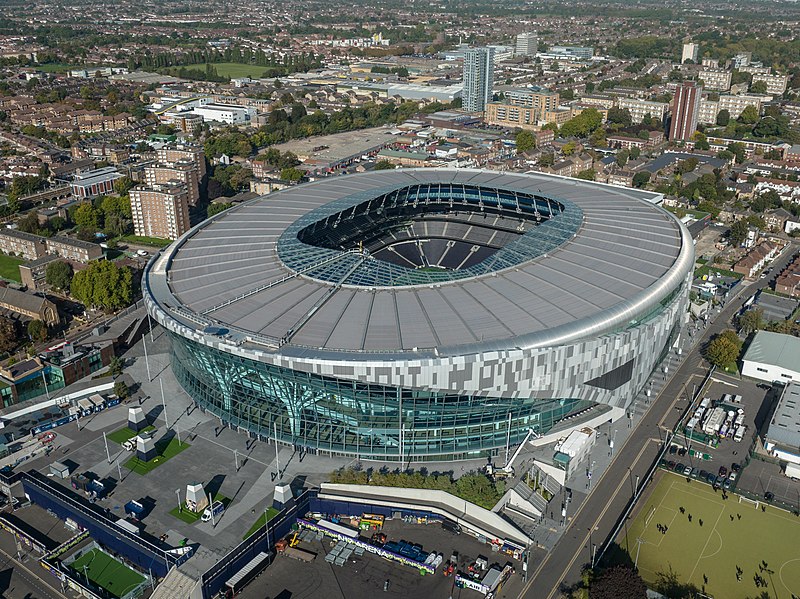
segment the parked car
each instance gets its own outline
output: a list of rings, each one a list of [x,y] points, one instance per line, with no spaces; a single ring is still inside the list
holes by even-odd
[[[690,476],[693,478],[698,478],[698,468],[694,467],[691,469]]]
[[[741,469],[741,465],[738,463],[733,463],[731,466],[731,470],[738,473]]]
[[[719,476],[724,477],[727,475],[728,471],[727,467],[721,465],[718,472]]]
[[[669,453],[670,455],[674,455],[678,450],[678,448],[675,444],[671,445],[669,449]]]
[[[706,479],[709,484],[714,485],[716,479],[716,475],[712,474],[714,473],[710,473],[707,475],[707,479]]]
[[[683,473],[684,469],[685,469],[685,465],[681,463],[679,463],[675,466],[674,471],[678,473]]]
[[[722,485],[722,487],[726,490],[730,490],[733,481],[730,479],[725,479]]]
[[[732,482],[736,480],[738,476],[738,473],[733,471],[728,474],[728,480]]]
[[[700,470],[698,477],[699,479],[704,481],[707,480],[708,476],[708,472],[704,470]]]
[[[674,470],[676,466],[676,463],[673,461],[671,460],[667,462],[667,466],[670,470]]]
[[[765,499],[768,501],[772,501],[774,498],[774,493],[767,491],[764,495]]]
[[[690,476],[692,471],[692,467],[690,466],[686,466],[683,472],[684,476],[688,477]]]
[[[678,455],[682,457],[683,456],[685,456],[687,452],[687,449],[684,447],[680,447],[678,450]]]

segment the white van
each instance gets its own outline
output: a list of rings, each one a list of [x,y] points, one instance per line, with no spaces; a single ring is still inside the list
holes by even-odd
[[[223,503],[220,501],[215,501],[211,506],[206,508],[203,513],[201,517],[202,522],[207,522],[212,520],[212,512],[214,518],[218,518],[224,511],[225,508]]]

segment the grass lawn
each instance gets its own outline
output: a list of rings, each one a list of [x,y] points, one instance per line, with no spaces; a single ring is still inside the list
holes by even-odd
[[[731,493],[726,501],[707,484],[694,480],[687,482],[685,478],[672,473],[661,473],[650,493],[637,507],[638,512],[616,542],[635,561],[638,554],[638,568],[643,579],[651,585],[656,582],[658,573],[673,570],[680,583],[693,585],[716,599],[741,599],[759,596],[766,589],[755,586],[754,574],[767,580],[770,596],[789,597],[800,589],[800,546],[796,541],[800,528],[800,518],[768,505],[765,511]],[[663,535],[657,528],[658,524],[666,526],[668,531]],[[736,578],[736,566],[742,568],[741,581]],[[758,569],[763,560],[768,564],[763,572]]]
[[[116,443],[121,444],[137,435],[137,433],[127,427],[125,427],[106,435],[107,439]],[[155,430],[155,426],[147,426],[140,432],[147,432]]]
[[[212,63],[212,65],[220,76],[232,78],[248,77],[255,78],[259,78],[271,67],[234,63],[226,63]],[[186,68],[205,71],[205,63],[189,65]]]
[[[26,260],[2,254],[0,254],[0,277],[18,282],[22,282],[19,271],[19,265],[27,261]]]
[[[177,506],[168,512],[169,514],[187,523],[192,524],[200,520],[203,511],[196,513],[184,508],[180,510]],[[214,496],[213,501],[221,501],[226,509],[231,504],[231,499],[219,493]]]
[[[744,275],[713,265],[706,264],[695,270],[694,274],[695,278],[701,278],[705,275],[709,275],[712,271],[719,273],[724,276],[732,277],[737,279],[741,279]]]
[[[70,566],[75,572],[78,580],[83,580],[85,575],[96,585],[105,589],[116,598],[122,597],[144,581],[145,577],[107,554],[94,548],[76,560]]]
[[[165,247],[172,243],[172,240],[153,237],[129,235],[121,237],[121,239],[126,242],[142,245],[148,245],[161,248]]]
[[[187,443],[178,441],[177,436],[167,441],[156,442],[156,448],[157,456],[148,462],[141,461],[136,457],[132,457],[123,464],[125,467],[138,474],[145,475],[165,462],[186,449],[191,446]]]
[[[248,538],[250,536],[257,530],[264,525],[266,521],[273,519],[279,512],[276,508],[271,507],[267,510],[266,519],[263,511],[260,516],[253,525],[244,536],[243,540]]]

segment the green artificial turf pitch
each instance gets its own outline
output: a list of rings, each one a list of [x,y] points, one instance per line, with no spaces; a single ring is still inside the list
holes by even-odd
[[[92,549],[69,565],[76,573],[78,580],[82,580],[87,575],[90,581],[108,591],[115,597],[122,597],[144,581],[145,577],[117,560],[110,555],[96,549]],[[84,565],[87,567],[84,574]]]
[[[769,590],[770,596],[787,597],[800,593],[800,518],[775,507],[761,503],[758,507],[730,493],[724,501],[721,492],[698,480],[688,481],[683,477],[667,472],[661,474],[650,494],[640,501],[633,518],[617,539],[619,546],[628,553],[632,561],[638,560],[639,575],[652,587],[657,580],[659,572],[667,573],[671,568],[681,583],[693,585],[715,599],[735,599],[758,596]],[[754,578],[755,574],[764,579],[769,586],[757,587]],[[742,569],[741,581],[737,580],[736,566]],[[658,529],[659,524],[668,528],[664,535]]]

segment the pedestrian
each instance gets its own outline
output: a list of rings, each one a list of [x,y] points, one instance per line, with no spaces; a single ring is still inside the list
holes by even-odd
[[[692,520],[692,515],[690,514],[688,514],[688,521],[691,522]]]
[[[707,575],[703,574],[703,576],[704,584],[708,584],[708,579]]]
[[[698,522],[701,528],[703,525],[703,521],[702,519],[698,519]]]
[[[741,516],[738,512],[737,514],[737,519],[740,520],[741,520]]]
[[[680,505],[679,510],[682,515],[685,513],[685,508],[682,506],[681,507]]]
[[[731,513],[730,518],[732,522],[734,521],[734,517]]]

